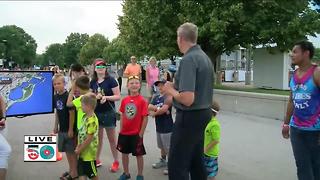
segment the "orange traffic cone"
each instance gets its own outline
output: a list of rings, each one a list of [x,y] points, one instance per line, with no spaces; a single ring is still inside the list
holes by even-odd
[[[56,161],[61,161],[63,157],[62,153],[60,151],[59,153],[58,147],[57,145],[56,150]],[[52,133],[49,135],[54,136],[58,136],[56,134]]]

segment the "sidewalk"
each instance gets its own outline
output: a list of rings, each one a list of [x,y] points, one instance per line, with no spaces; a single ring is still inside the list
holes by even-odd
[[[219,179],[230,180],[292,180],[296,179],[294,162],[290,144],[290,142],[281,138],[280,130],[281,122],[274,120],[239,114],[228,112],[222,112],[218,117],[221,122],[222,129],[221,140],[221,146],[219,162]],[[8,136],[8,140],[12,146],[13,152],[9,163],[8,180],[32,180],[36,179],[47,180],[57,180],[61,173],[67,170],[67,163],[65,154],[62,161],[49,163],[39,162],[23,162],[23,135],[45,135],[50,133],[54,122],[53,115],[39,115],[20,119],[12,118],[8,119],[8,125],[9,131]],[[162,180],[167,179],[167,176],[162,175],[162,171],[152,169],[151,164],[158,160],[159,154],[156,143],[155,124],[153,119],[149,119],[149,123],[144,138],[147,154],[145,157],[145,167],[144,171],[145,179]],[[103,165],[99,170],[100,179],[107,179],[114,180],[121,174],[122,170],[115,174],[107,172],[106,168],[112,163],[110,149],[105,137],[102,159]],[[133,178],[136,173],[136,159],[130,158],[130,168]]]

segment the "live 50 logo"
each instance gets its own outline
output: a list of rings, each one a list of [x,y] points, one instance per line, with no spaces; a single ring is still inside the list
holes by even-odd
[[[34,162],[45,161],[56,161],[56,147],[57,147],[56,143],[57,141],[56,136],[51,136],[31,135],[25,135],[24,138],[24,161]]]

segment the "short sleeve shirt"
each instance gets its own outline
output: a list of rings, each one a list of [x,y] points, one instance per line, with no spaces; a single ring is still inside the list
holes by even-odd
[[[158,67],[152,67],[150,64],[147,68],[148,73],[149,75],[147,83],[149,86],[150,88],[154,83],[155,82],[159,79],[159,71]]]
[[[169,113],[160,114],[162,115],[155,116],[156,126],[156,131],[159,133],[168,133],[172,132],[173,126],[172,109],[172,107],[169,107],[168,112]],[[156,107],[160,108],[165,104],[166,96],[156,95],[153,99],[151,103],[151,104],[156,106]]]
[[[183,57],[181,61],[177,72],[175,77],[175,81],[174,88],[180,92],[188,91],[190,92],[194,92],[195,97],[194,98],[194,103],[189,107],[183,105],[178,102],[174,99],[173,103],[176,108],[182,110],[195,110],[206,109],[211,107],[213,94],[213,67],[210,59],[201,49],[199,45],[194,45],[196,46],[191,47]]]
[[[80,127],[79,132],[78,138],[79,144],[82,144],[86,139],[88,134],[89,135],[93,135],[93,139],[89,145],[80,153],[80,157],[81,157],[83,161],[91,161],[96,160],[96,156],[98,145],[98,131],[99,127],[98,123],[98,119],[95,114],[91,117],[87,118],[85,114],[83,117],[83,122]]]
[[[104,96],[110,96],[114,95],[112,89],[118,86],[118,84],[116,80],[113,77],[109,76],[105,78],[105,80],[100,83],[99,83],[96,81],[91,81],[90,83],[90,87],[93,91],[95,94],[100,93]],[[101,105],[100,100],[98,100],[96,109],[95,110],[96,113],[99,113],[114,110],[111,108],[115,108],[115,106],[114,101],[107,101]]]
[[[136,96],[128,96],[126,97],[121,101],[120,110],[119,110],[122,114],[122,127],[120,131],[120,134],[127,135],[135,135],[139,134],[143,120],[144,117],[148,115],[148,110],[147,103],[144,98],[140,95]]]
[[[205,147],[210,143],[213,141],[220,141],[220,129],[221,129],[219,121],[214,117],[213,117],[209,123],[208,123],[206,127],[204,137],[205,135],[204,146]],[[209,149],[207,153],[204,153],[208,156],[213,157],[218,157],[219,153],[219,143],[213,147],[210,149]]]
[[[69,128],[69,110],[72,108],[68,108],[66,105],[66,104],[68,97],[68,92],[66,91],[62,94],[55,94],[54,97],[54,108],[56,109],[58,117],[59,123],[59,132],[67,132]]]
[[[129,75],[130,76],[139,76],[141,73],[141,66],[138,64],[132,65],[134,64],[129,63],[131,64],[128,64],[124,72],[124,73]]]
[[[84,111],[83,113],[81,105],[81,100],[82,96],[81,96],[77,98],[72,101],[76,109],[77,113],[77,129],[79,130],[82,124],[82,119],[84,115]]]

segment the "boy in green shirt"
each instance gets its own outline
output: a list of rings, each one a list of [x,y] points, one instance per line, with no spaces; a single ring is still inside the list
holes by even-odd
[[[95,180],[99,179],[98,178],[96,166],[96,156],[98,144],[98,130],[99,126],[98,123],[98,119],[94,112],[97,102],[95,94],[91,93],[82,96],[81,101],[81,108],[84,113],[78,134],[78,144],[75,150],[75,154],[79,155],[78,164],[78,174],[80,180],[88,178]]]
[[[218,159],[219,151],[220,131],[220,124],[218,120],[217,121],[216,116],[220,109],[219,104],[215,101],[213,101],[211,109],[213,114],[212,118],[206,127],[204,137],[205,137],[204,142],[204,163],[207,170],[208,176],[208,180],[216,180],[216,176],[218,172]]]
[[[75,107],[77,112],[77,122],[75,122],[77,126],[76,126],[78,131],[79,130],[82,124],[82,118],[84,114],[81,107],[81,101],[82,95],[86,94],[86,93],[90,92],[90,78],[84,75],[79,77],[78,77],[75,82],[72,86],[71,90],[68,97],[67,104],[68,107]],[[74,95],[74,94],[76,91],[80,93],[81,96],[76,98],[73,101]],[[71,117],[70,119],[72,119]]]

